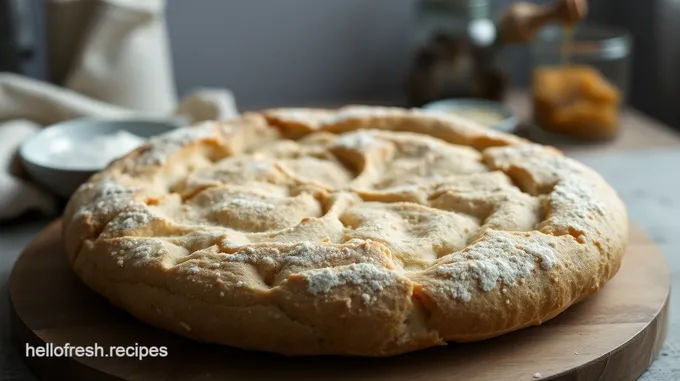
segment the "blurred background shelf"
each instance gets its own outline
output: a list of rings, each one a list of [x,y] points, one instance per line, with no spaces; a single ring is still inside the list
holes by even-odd
[[[409,45],[416,1],[412,0],[316,0],[289,0],[281,2],[266,0],[233,1],[201,0],[201,7],[185,1],[172,1],[168,3],[167,20],[178,92],[182,94],[198,85],[222,86],[235,91],[241,107],[250,109],[282,104],[341,103],[356,99],[376,100],[394,97],[401,92],[411,50]],[[673,0],[600,0],[588,2],[590,10],[586,20],[627,29],[633,37],[633,55],[630,100],[632,106],[678,129],[680,125],[680,108],[676,107],[680,94],[680,49],[676,36],[680,33],[680,2]],[[23,40],[29,55],[21,55],[10,51],[6,34],[0,32],[0,68],[16,67],[18,71],[37,78],[47,78],[45,43],[41,38],[44,0],[0,0],[0,30],[12,29],[16,40],[21,29],[7,22],[11,19],[18,25],[18,20],[34,26],[36,33]],[[528,67],[529,53],[525,47],[512,47],[512,86],[527,86],[529,77]],[[7,11],[10,3],[21,5],[22,13],[13,15]],[[512,0],[494,0],[495,10],[507,6]],[[536,0],[538,4],[549,0]]]

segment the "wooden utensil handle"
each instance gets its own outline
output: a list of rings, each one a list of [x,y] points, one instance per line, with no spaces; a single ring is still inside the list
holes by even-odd
[[[585,17],[588,9],[586,0],[559,0],[551,4],[545,5],[539,5],[528,2],[517,2],[508,7],[508,9],[501,14],[498,24],[501,39],[507,43],[522,43],[530,41],[542,26],[552,22],[557,22],[569,25],[573,25]]]

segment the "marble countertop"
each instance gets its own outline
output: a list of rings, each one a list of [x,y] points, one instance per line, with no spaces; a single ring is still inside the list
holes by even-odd
[[[646,231],[660,246],[670,265],[672,280],[672,287],[677,291],[680,287],[680,213],[680,149],[665,149],[629,151],[604,155],[600,154],[580,154],[574,156],[599,171],[618,192],[628,206],[631,220]],[[665,344],[659,356],[652,365],[639,379],[643,381],[669,381],[680,380],[680,292],[671,292],[669,331]],[[10,224],[0,225],[0,282],[3,294],[7,296],[7,282],[14,262],[21,251],[26,245],[49,221],[42,219],[23,219]],[[11,337],[8,315],[8,297],[2,297],[0,304],[0,313],[4,315],[0,320],[0,379],[10,381],[31,381],[36,379],[23,363],[19,354],[10,341]]]

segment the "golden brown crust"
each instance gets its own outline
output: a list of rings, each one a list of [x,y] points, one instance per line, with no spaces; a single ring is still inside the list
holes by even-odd
[[[141,320],[198,340],[294,355],[325,354],[387,356],[456,341],[480,340],[548,320],[601,287],[618,270],[627,239],[627,212],[617,195],[596,173],[552,148],[535,145],[514,136],[497,133],[458,118],[415,110],[353,106],[337,110],[280,109],[244,115],[241,119],[186,128],[159,138],[116,162],[78,189],[65,211],[64,239],[73,269],[86,284]]]

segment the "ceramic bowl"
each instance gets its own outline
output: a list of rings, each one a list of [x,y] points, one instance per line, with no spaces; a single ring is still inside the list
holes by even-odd
[[[446,112],[459,115],[473,120],[495,130],[511,133],[517,128],[519,121],[515,114],[510,108],[499,102],[479,99],[445,99],[425,104],[422,109],[442,112]]]
[[[39,184],[61,197],[69,198],[77,188],[94,174],[104,169],[105,165],[79,165],[78,168],[62,166],[54,162],[51,153],[60,145],[76,149],[80,146],[88,144],[88,140],[103,135],[114,134],[120,131],[126,131],[143,138],[147,138],[168,132],[178,127],[180,123],[169,120],[154,120],[144,119],[116,120],[89,118],[82,118],[59,123],[45,128],[24,142],[19,149],[19,153],[22,163],[30,176]]]

